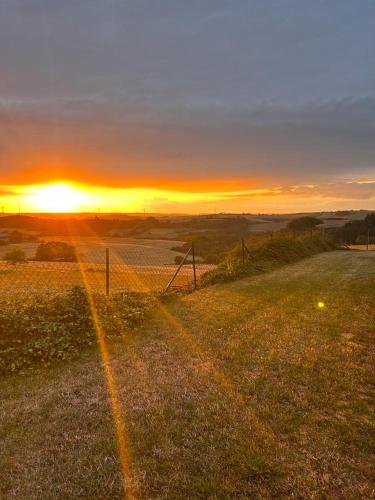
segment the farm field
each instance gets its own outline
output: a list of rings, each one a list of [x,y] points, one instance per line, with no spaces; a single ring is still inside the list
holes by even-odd
[[[41,241],[59,241],[68,243],[74,245],[77,249],[83,262],[96,263],[105,263],[105,248],[109,248],[111,253],[113,262],[118,263],[132,265],[157,265],[174,264],[174,257],[181,254],[170,249],[175,246],[180,246],[183,242],[179,241],[157,240],[129,238],[85,237],[76,237],[69,239],[70,237],[50,236],[41,238]],[[27,258],[33,258],[38,246],[38,242],[25,243],[8,245],[0,247],[0,259],[2,259],[5,253],[14,247],[21,248],[25,251]]]
[[[353,250],[367,250],[367,246],[365,245],[350,245],[350,248]],[[369,244],[368,248],[370,252],[375,250],[375,244]]]
[[[36,370],[27,376],[14,375],[0,381],[2,400],[0,408],[0,497],[9,499],[122,498],[122,477],[111,410],[111,400],[121,435],[126,489],[137,498],[370,498],[374,490],[374,395],[372,390],[374,357],[375,252],[334,251],[321,254],[267,274],[205,289],[158,306],[142,329],[131,331],[119,340],[106,340],[106,371],[102,371],[99,353],[93,348],[76,361]],[[104,373],[110,377],[112,399],[108,396]]]
[[[80,257],[80,263],[38,262],[32,261],[14,266],[0,260],[0,290],[7,293],[29,292],[62,291],[75,286],[87,286],[94,291],[99,293],[105,291],[105,264],[106,248],[109,248],[110,262],[110,290],[115,291],[159,291],[164,290],[177,268],[173,258],[181,253],[173,251],[171,247],[181,245],[180,241],[153,240],[114,238],[78,238],[73,241],[63,237],[50,237],[46,241],[67,241],[75,246]],[[25,243],[8,245],[0,248],[0,259],[12,248],[22,248],[29,259],[34,257],[38,243]],[[181,286],[189,284],[193,278],[192,265],[186,265],[181,270],[174,284]],[[202,263],[197,258],[197,276],[214,267]]]

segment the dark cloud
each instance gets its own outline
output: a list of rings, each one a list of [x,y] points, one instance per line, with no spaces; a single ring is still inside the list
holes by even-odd
[[[49,171],[52,176],[65,172],[114,184],[132,176],[148,176],[162,182],[172,176],[184,179],[234,178],[265,181],[282,185],[328,181],[344,176],[368,177],[374,172],[375,98],[374,73],[375,37],[373,27],[375,5],[373,1],[331,0],[244,1],[216,0],[199,1],[167,0],[107,1],[1,0],[0,12],[0,175],[19,180],[24,170],[47,161],[56,165]],[[34,176],[48,175],[37,167]]]
[[[113,113],[103,104],[92,103],[70,108],[61,102],[56,120],[50,107],[15,106],[7,113],[13,117],[7,121],[7,128],[12,122],[14,134],[8,136],[0,164],[0,169],[5,169],[13,160],[6,152],[6,145],[26,157],[37,150],[40,156],[60,155],[62,163],[68,157],[87,157],[87,162],[93,170],[92,175],[105,165],[105,175],[109,183],[116,183],[117,179],[137,175],[163,179],[169,176],[185,179],[218,178],[269,179],[272,183],[299,182],[314,182],[339,175],[367,176],[374,172],[375,144],[375,99],[365,98],[294,107],[265,106],[247,110],[216,111],[200,110],[188,113],[180,117],[170,114],[158,119],[129,113],[112,107]],[[13,165],[15,175],[18,168]]]

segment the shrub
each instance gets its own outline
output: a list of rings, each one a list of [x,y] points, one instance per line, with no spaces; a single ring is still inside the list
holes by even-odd
[[[84,349],[96,343],[96,335],[91,310],[91,305],[84,288],[76,287],[64,295],[49,296],[45,295],[18,300],[14,297],[7,298],[2,297],[0,306],[0,374],[25,370],[37,364],[48,365],[59,360],[65,360],[74,358]],[[117,294],[109,298],[97,295],[93,298],[97,314],[100,320],[103,333],[107,336],[124,334],[128,329],[137,327],[145,317],[152,304],[152,299],[144,294]]]
[[[220,254],[208,254],[204,259],[206,263],[213,264],[218,264],[221,260],[221,258]]]
[[[226,260],[216,268],[203,274],[200,280],[202,286],[210,285],[215,283],[235,280],[246,276],[250,276],[258,273],[272,270],[285,264],[294,262],[306,257],[325,251],[331,250],[335,248],[334,243],[330,240],[319,235],[314,235],[313,238],[307,237],[303,237],[295,240],[287,237],[286,235],[280,234],[271,239],[256,242],[253,247],[247,242],[250,254],[244,264],[242,264],[242,250],[241,245],[237,245],[229,254]]]
[[[365,245],[369,242],[371,244],[375,243],[375,237],[370,236],[368,239],[367,235],[360,235],[356,237],[355,243],[361,245]]]
[[[365,235],[361,235],[357,236],[357,237],[355,241],[356,244],[358,244],[362,245],[367,243],[367,236]]]
[[[20,248],[12,248],[14,249],[8,251],[4,256],[3,258],[9,263],[13,265],[24,263],[27,261],[25,252]]]
[[[71,262],[75,262],[77,259],[75,249],[73,246],[63,242],[49,241],[51,242],[44,242],[39,245],[36,252],[35,260],[40,261],[50,261]]]
[[[305,217],[301,217],[293,219],[287,224],[286,228],[288,231],[297,232],[303,232],[308,231],[313,229],[317,226],[324,223],[323,222],[323,221],[317,218],[309,216],[303,216]]]

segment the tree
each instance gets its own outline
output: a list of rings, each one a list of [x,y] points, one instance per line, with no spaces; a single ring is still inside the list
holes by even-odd
[[[352,244],[356,243],[356,238],[363,236],[365,237],[367,243],[367,232],[370,231],[370,237],[375,235],[375,213],[368,213],[364,220],[349,221],[337,231],[340,238],[347,243]]]
[[[75,262],[77,259],[75,249],[73,246],[63,242],[49,241],[51,242],[44,242],[39,245],[36,252],[35,260],[40,261],[50,261],[71,262]]]
[[[24,263],[27,261],[25,252],[20,248],[13,248],[13,249],[7,252],[4,256],[4,260],[13,265]]]
[[[361,245],[365,245],[367,242],[367,235],[361,235],[357,236],[357,237],[355,241],[355,244]]]
[[[368,228],[371,229],[375,229],[375,212],[373,213],[367,214],[367,216],[365,218],[365,222]]]
[[[317,226],[324,223],[323,221],[317,218],[309,216],[302,217],[296,218],[288,222],[286,229],[291,231],[294,233],[303,232],[308,231],[313,229]]]

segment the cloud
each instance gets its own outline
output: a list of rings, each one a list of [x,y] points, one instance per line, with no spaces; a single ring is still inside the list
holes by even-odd
[[[181,0],[124,2],[36,0],[30,3],[19,0],[3,0],[0,24],[0,176],[5,183],[33,183],[64,178],[111,186],[151,186],[187,190],[225,190],[229,193],[243,189],[264,189],[264,196],[274,197],[272,186],[315,185],[329,196],[332,191],[357,197],[368,196],[369,188],[341,184],[336,179],[368,177],[375,169],[375,93],[373,67],[375,6],[373,1],[363,0],[360,8],[353,2],[338,0],[327,2],[300,0],[238,1],[235,6],[226,0],[186,1]],[[314,190],[301,187],[307,195],[315,195]]]
[[[331,182],[327,184],[310,186],[297,186],[290,189],[289,193],[300,196],[311,197],[333,198],[337,199],[366,200],[375,199],[375,180],[366,182],[358,181],[343,181]]]
[[[250,200],[262,198],[283,198],[288,197],[292,199],[297,197],[306,199],[317,198],[326,199],[363,200],[375,200],[375,180],[365,181],[337,181],[332,181],[327,184],[303,185],[280,186],[269,189],[263,189],[253,190],[246,192],[241,192],[223,193],[219,195],[222,199],[230,200]]]
[[[5,186],[0,186],[0,197],[5,196],[3,197],[14,196],[19,196],[20,194],[18,191],[11,187]]]
[[[101,182],[116,186],[127,179],[129,183],[150,182],[156,187],[168,184],[168,179],[175,179],[175,187],[185,188],[181,181],[191,183],[220,179],[228,182],[228,187],[236,179],[242,182],[244,188],[254,186],[263,187],[265,182],[273,184],[297,183],[308,184],[326,181],[339,176],[367,176],[374,170],[375,148],[375,99],[369,98],[351,99],[304,106],[284,107],[267,105],[246,110],[195,110],[179,115],[177,109],[161,115],[148,115],[135,109],[127,113],[120,105],[116,111],[114,103],[107,107],[94,101],[91,106],[85,103],[74,108],[65,102],[42,106],[20,105],[8,106],[8,119],[2,127],[2,150],[0,154],[0,173],[7,176],[8,183],[17,182],[28,171],[28,181],[32,180],[33,169],[36,183],[40,176],[60,177],[66,175],[82,181]]]

